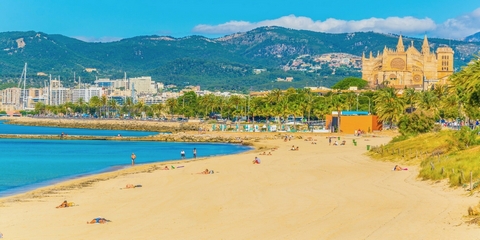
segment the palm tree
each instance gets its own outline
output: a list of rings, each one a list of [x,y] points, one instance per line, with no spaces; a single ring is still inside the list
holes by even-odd
[[[133,105],[133,99],[130,97],[126,97],[125,100],[123,107],[123,109],[121,109],[125,112],[123,113],[128,113],[128,116],[131,117],[131,113]]]
[[[473,113],[472,109],[477,109],[480,104],[480,67],[480,58],[477,54],[470,64],[465,67],[460,71],[449,77],[452,83],[455,88],[455,92],[458,96],[459,101],[459,105],[458,107],[460,115],[465,116],[468,114],[470,115]],[[468,108],[471,111],[467,111]]]
[[[155,104],[151,106],[152,109],[155,115],[160,118],[160,116],[161,116],[164,109],[165,109],[165,105],[161,103],[157,103],[159,104]]]
[[[39,114],[45,114],[46,110],[46,106],[45,104],[41,102],[37,102],[35,105],[35,112],[37,112]]]
[[[106,108],[108,101],[108,100],[105,94],[103,95],[102,95],[100,99],[102,107],[104,114],[104,115],[108,115],[107,110],[106,112]]]
[[[177,99],[173,98],[169,98],[168,100],[167,98],[166,104],[165,104],[167,108],[170,113],[172,118],[173,118],[174,115],[176,110],[177,104],[178,104]]]
[[[279,89],[274,89],[267,94],[266,99],[267,97],[267,102],[270,106],[272,114],[273,115],[277,117],[278,121],[280,121],[280,117],[281,113],[280,103],[284,97],[284,96],[283,92]]]
[[[116,101],[116,100],[112,98],[112,100],[111,98],[108,102],[109,111],[114,111],[115,115],[117,112],[118,105]]]
[[[428,90],[430,91],[424,91],[420,93],[419,98],[419,107],[425,110],[433,112],[434,116],[437,117],[438,117],[439,107],[439,100],[435,94],[432,90]]]
[[[414,88],[409,88],[405,90],[403,95],[402,95],[406,104],[410,104],[409,111],[407,112],[412,113],[413,113],[414,109],[414,106],[419,97],[418,93],[416,92]]]
[[[101,105],[101,101],[99,97],[97,96],[92,96],[94,97],[90,98],[89,105],[90,108],[94,110],[94,113],[97,113],[98,110]]]
[[[232,114],[238,119],[238,116],[241,115],[242,111],[242,108],[239,108],[240,104],[244,101],[243,100],[240,96],[236,95],[234,95],[229,98],[228,105],[232,108],[233,108]]]
[[[380,120],[385,121],[390,123],[390,129],[394,123],[398,123],[399,120],[403,113],[404,105],[403,99],[397,97],[398,92],[393,88],[388,87],[380,90],[375,93],[374,97],[375,109]]]
[[[341,111],[347,106],[346,99],[340,94],[333,94],[332,92],[331,99],[332,108],[336,110],[337,112],[337,132],[340,133],[341,131]]]

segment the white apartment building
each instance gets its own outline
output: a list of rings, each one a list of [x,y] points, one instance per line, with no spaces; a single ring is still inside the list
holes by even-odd
[[[92,97],[96,96],[100,98],[104,93],[104,91],[102,87],[89,87],[91,88],[77,89],[73,89],[72,92],[72,102],[74,103],[78,102],[80,98],[83,99],[84,102],[89,102]]]
[[[23,89],[19,88],[8,88],[1,91],[0,95],[1,93],[2,110],[11,109],[17,109],[20,107],[21,103],[20,101],[22,94]]]
[[[136,78],[129,78],[129,89],[133,89],[135,90],[137,95],[152,94],[156,93],[155,85],[152,81],[151,77],[138,77]]]

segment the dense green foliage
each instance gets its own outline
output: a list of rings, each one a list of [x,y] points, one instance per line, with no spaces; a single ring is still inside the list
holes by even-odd
[[[359,89],[364,89],[368,84],[368,82],[367,81],[360,78],[352,77],[347,77],[333,85],[332,88],[335,89],[347,90],[348,89],[351,87],[356,87]]]
[[[398,127],[401,134],[406,135],[430,132],[433,128],[436,120],[434,116],[431,112],[419,110],[409,114],[405,114],[400,118]]]

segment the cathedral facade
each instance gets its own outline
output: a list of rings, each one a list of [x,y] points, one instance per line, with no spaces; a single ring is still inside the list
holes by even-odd
[[[454,53],[453,49],[447,46],[442,46],[437,48],[436,52],[431,52],[427,37],[425,37],[420,51],[415,48],[412,41],[410,46],[405,50],[402,37],[400,35],[396,49],[390,49],[385,46],[382,53],[379,52],[375,57],[370,51],[369,57],[365,57],[365,52],[362,57],[362,79],[367,80],[370,87],[374,88],[379,85],[385,85],[392,86],[396,88],[411,88],[424,89],[436,84],[446,84],[449,76],[453,74],[454,69],[453,64],[454,59],[453,57]]]

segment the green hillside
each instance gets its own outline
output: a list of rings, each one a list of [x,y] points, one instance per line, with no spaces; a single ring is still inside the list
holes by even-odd
[[[14,85],[18,80],[25,62],[28,62],[28,84],[32,86],[41,86],[48,77],[35,75],[39,72],[50,74],[55,78],[60,78],[65,85],[72,86],[74,74],[82,78],[82,82],[92,82],[97,78],[123,78],[125,71],[129,77],[150,75],[156,81],[182,86],[191,84],[200,85],[205,89],[228,90],[262,90],[266,89],[311,86],[322,85],[331,86],[346,76],[360,77],[359,69],[342,69],[335,71],[326,68],[313,72],[283,71],[281,67],[302,55],[318,55],[326,53],[347,53],[360,56],[371,51],[375,54],[385,47],[393,48],[397,44],[398,36],[370,32],[334,34],[289,29],[278,27],[261,27],[248,32],[229,35],[221,38],[211,39],[200,36],[177,38],[162,36],[141,36],[108,43],[90,43],[59,35],[52,35],[39,32],[5,32],[0,34],[0,86]],[[458,68],[467,64],[473,54],[480,50],[480,43],[453,41],[442,39],[429,39],[433,50],[443,43],[452,46],[455,51],[455,65]],[[404,37],[405,45],[412,43],[419,49],[423,40]],[[293,82],[276,82],[275,78],[295,77]],[[261,68],[268,71],[255,75],[252,70]],[[87,73],[84,68],[96,68],[97,72]]]

